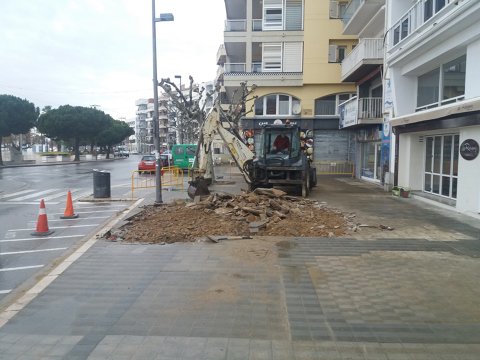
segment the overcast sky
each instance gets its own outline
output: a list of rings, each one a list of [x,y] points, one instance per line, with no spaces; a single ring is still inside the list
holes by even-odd
[[[98,105],[100,109],[116,118],[124,117],[128,119],[135,117],[135,99],[153,97],[152,64],[151,0],[0,0],[0,94],[9,94],[25,98],[41,108],[47,105],[55,107],[66,104],[85,106]],[[186,83],[190,74],[198,82],[214,80],[216,72],[216,53],[223,40],[223,25],[225,18],[224,0],[156,0],[156,13],[174,13],[175,22],[157,22],[158,79],[182,75],[182,83]]]

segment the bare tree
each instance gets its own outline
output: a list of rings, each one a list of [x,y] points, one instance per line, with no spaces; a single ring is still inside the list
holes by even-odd
[[[199,138],[199,131],[207,115],[205,109],[207,103],[207,99],[215,100],[215,104],[221,112],[222,120],[230,123],[234,130],[238,130],[240,126],[240,120],[253,111],[254,103],[248,110],[245,105],[258,97],[252,95],[256,88],[256,85],[248,86],[246,82],[242,82],[239,87],[233,93],[229,103],[228,109],[224,110],[219,103],[220,99],[219,95],[220,86],[217,86],[212,92],[206,91],[204,87],[199,88],[194,82],[193,77],[189,76],[190,85],[188,90],[188,94],[184,94],[170,78],[162,79],[159,85],[170,98],[171,102],[169,111],[175,114],[176,118],[176,127],[179,134],[178,140],[182,143],[196,143]]]

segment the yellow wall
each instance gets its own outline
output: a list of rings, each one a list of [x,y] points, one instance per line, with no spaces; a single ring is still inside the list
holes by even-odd
[[[330,44],[347,45],[347,54],[351,51],[352,45],[358,43],[357,37],[342,35],[343,29],[343,22],[339,19],[329,19],[329,0],[305,0],[304,43],[303,86],[299,87],[290,86],[268,87],[259,86],[253,94],[259,97],[269,94],[280,93],[291,95],[300,99],[302,107],[302,117],[314,116],[314,107],[315,99],[333,94],[351,92],[356,92],[355,83],[341,83],[341,63],[328,63],[328,50]],[[246,117],[254,117],[254,113],[249,113]],[[247,110],[253,104],[253,100],[247,106]]]
[[[339,19],[329,19],[329,1],[321,0],[305,0],[304,41],[304,66],[303,70],[304,80],[304,84],[327,83],[340,83],[341,67],[340,63],[328,63],[328,48],[332,40],[336,40],[336,44],[349,44],[348,51],[352,51],[350,46],[358,42],[357,37],[342,35],[343,29],[343,22]]]

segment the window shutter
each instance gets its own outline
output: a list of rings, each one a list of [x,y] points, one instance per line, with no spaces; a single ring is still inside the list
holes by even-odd
[[[263,62],[262,60],[263,68],[263,72],[278,72],[282,71],[282,43],[271,43],[269,44],[263,44]]]
[[[283,72],[303,72],[303,42],[285,42],[284,45],[283,68]]]
[[[276,30],[283,30],[283,0],[263,0],[263,31]]]
[[[286,30],[303,30],[303,0],[286,0],[285,19],[285,26]]]
[[[336,63],[337,61],[337,45],[329,45],[328,62],[331,63]]]
[[[339,18],[338,9],[339,11],[338,1],[331,0],[330,3],[330,10],[329,8],[330,13],[330,15],[329,13],[330,18]]]

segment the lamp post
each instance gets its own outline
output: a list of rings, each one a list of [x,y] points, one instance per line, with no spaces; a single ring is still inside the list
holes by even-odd
[[[154,113],[153,117],[154,131],[154,140],[156,164],[155,166],[156,172],[156,189],[155,204],[162,204],[161,179],[161,173],[160,150],[159,128],[158,109],[158,90],[157,67],[156,38],[156,22],[167,21],[174,21],[174,16],[170,13],[161,13],[159,18],[156,18],[155,13],[155,0],[152,0],[152,36],[153,58],[153,78],[154,100]]]

